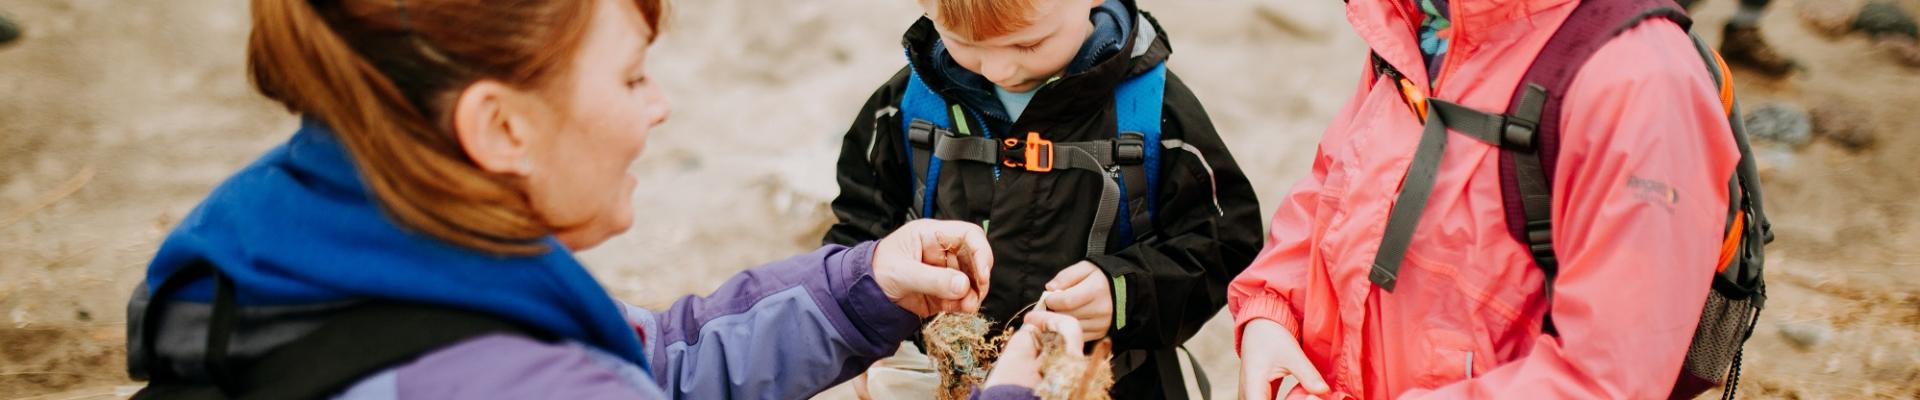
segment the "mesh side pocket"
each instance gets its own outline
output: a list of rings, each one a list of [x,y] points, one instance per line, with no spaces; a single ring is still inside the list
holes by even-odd
[[[1685,358],[1682,373],[1696,379],[1717,385],[1725,383],[1730,366],[1754,328],[1755,317],[1759,311],[1756,301],[1759,297],[1753,296],[1738,300],[1730,299],[1717,290],[1710,290],[1699,324]]]

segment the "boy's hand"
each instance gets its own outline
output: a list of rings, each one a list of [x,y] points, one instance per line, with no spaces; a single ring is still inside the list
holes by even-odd
[[[1270,400],[1275,398],[1274,389],[1282,379],[1288,376],[1294,376],[1299,383],[1297,388],[1313,396],[1326,396],[1330,389],[1303,351],[1293,334],[1277,322],[1266,319],[1255,319],[1246,323],[1242,329],[1240,341],[1241,345],[1240,396],[1241,400]]]
[[[1113,318],[1114,306],[1111,289],[1106,275],[1095,265],[1086,261],[1082,261],[1063,270],[1044,286],[1049,293],[1044,296],[1043,305],[1046,310],[1073,317],[1078,323],[1081,330],[1081,338],[1085,341],[1097,340],[1106,337]]]
[[[987,291],[993,257],[983,230],[978,225],[953,221],[917,220],[906,224],[879,241],[873,253],[872,264],[874,279],[888,298],[900,306],[922,317],[942,312],[976,312]]]

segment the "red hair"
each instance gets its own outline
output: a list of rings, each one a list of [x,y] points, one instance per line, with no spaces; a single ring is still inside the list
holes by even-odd
[[[1036,0],[921,0],[928,10],[929,17],[948,31],[966,40],[975,41],[988,39],[1008,34],[1030,26],[1037,6]]]
[[[453,101],[469,84],[487,79],[522,88],[538,88],[568,73],[566,63],[580,49],[596,0],[253,0],[248,66],[255,87],[293,112],[326,122],[354,158],[365,184],[388,215],[404,226],[460,246],[499,254],[531,254],[547,251],[538,241],[551,230],[533,208],[519,179],[482,170],[466,154],[447,123]],[[666,0],[636,0],[647,24],[658,29]]]

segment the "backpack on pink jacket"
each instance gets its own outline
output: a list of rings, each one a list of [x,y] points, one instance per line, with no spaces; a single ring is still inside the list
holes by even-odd
[[[1601,46],[1623,31],[1651,18],[1665,18],[1687,29],[1692,21],[1672,0],[1586,0],[1581,2],[1533,60],[1505,113],[1487,113],[1443,100],[1424,98],[1408,79],[1377,56],[1373,58],[1376,73],[1399,82],[1409,103],[1424,118],[1439,118],[1426,128],[1395,205],[1424,205],[1431,192],[1447,128],[1501,148],[1500,171],[1509,233],[1526,246],[1546,277],[1544,290],[1550,303],[1557,266],[1551,229],[1552,178],[1558,155],[1563,99],[1577,72]],[[1731,398],[1737,385],[1742,345],[1752,334],[1765,298],[1763,246],[1774,239],[1764,211],[1755,162],[1734,97],[1730,73],[1721,58],[1697,36],[1689,33],[1718,89],[1742,158],[1728,182],[1730,196],[1719,262],[1700,320],[1671,397],[1692,398],[1715,386],[1726,385],[1725,397]],[[1390,213],[1387,229],[1369,276],[1373,283],[1390,292],[1399,278],[1398,269],[1424,206],[1395,206]],[[1550,314],[1543,320],[1546,332],[1555,332]]]

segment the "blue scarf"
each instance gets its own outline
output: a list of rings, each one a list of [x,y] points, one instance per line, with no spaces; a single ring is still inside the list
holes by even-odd
[[[550,236],[542,240],[551,250],[535,256],[498,256],[460,247],[402,228],[384,214],[362,182],[354,163],[334,133],[321,123],[307,118],[293,137],[222,183],[171,232],[148,267],[147,284],[151,291],[171,273],[196,262],[207,262],[234,282],[238,305],[289,305],[372,299],[439,305],[477,311],[523,323],[598,348],[650,371],[645,352],[619,306],[568,250]],[[184,287],[179,298],[203,303],[212,297],[210,279]]]

